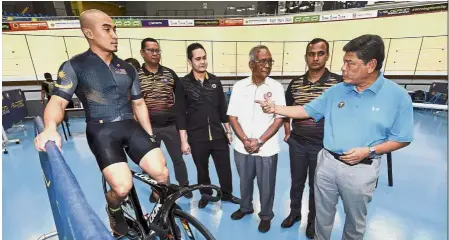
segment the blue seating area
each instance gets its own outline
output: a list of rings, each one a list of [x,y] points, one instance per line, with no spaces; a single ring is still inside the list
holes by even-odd
[[[16,20],[25,21],[32,21],[33,18],[50,17],[52,17],[48,15],[39,13],[17,13],[2,11],[2,19],[5,20],[9,20],[8,17],[19,18]]]

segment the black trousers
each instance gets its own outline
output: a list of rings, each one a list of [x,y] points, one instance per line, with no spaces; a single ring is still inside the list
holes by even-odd
[[[316,144],[300,143],[291,136],[287,141],[289,147],[291,178],[292,183],[290,193],[291,204],[290,205],[292,215],[301,216],[302,198],[306,180],[308,174],[309,178],[309,209],[308,220],[309,222],[314,220],[316,215],[314,193],[314,178],[317,161],[318,152],[324,147],[320,144]]]
[[[156,136],[156,140],[160,146],[162,140],[169,154],[173,164],[175,175],[175,177],[178,182],[180,186],[187,185],[189,184],[188,178],[188,174],[187,170],[181,149],[181,144],[179,132],[174,124],[166,127],[153,127],[153,131]]]
[[[231,168],[230,155],[228,143],[227,139],[217,139],[211,141],[189,142],[191,149],[191,153],[195,164],[197,169],[197,174],[198,184],[205,184],[209,185],[211,182],[209,175],[209,157],[212,156],[215,166],[219,180],[220,185],[223,195],[228,195],[232,194],[232,175]],[[212,194],[212,190],[209,189],[205,190],[199,191],[203,194]]]

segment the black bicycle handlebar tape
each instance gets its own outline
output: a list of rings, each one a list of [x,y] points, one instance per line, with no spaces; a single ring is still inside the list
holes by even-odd
[[[157,236],[162,237],[167,237],[168,235],[168,231],[155,224],[151,223],[149,225],[150,230],[153,230],[155,232]]]

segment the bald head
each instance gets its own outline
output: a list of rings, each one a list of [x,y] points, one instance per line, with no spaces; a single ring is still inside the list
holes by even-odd
[[[110,18],[107,14],[99,10],[95,9],[91,9],[89,10],[83,11],[80,16],[80,22],[81,28],[92,28],[92,27],[95,23],[95,22],[103,20]]]
[[[92,49],[101,49],[101,51],[113,52],[117,51],[118,39],[116,33],[116,27],[112,19],[105,13],[99,10],[94,9],[90,9],[83,12],[80,16],[80,21],[81,29],[89,44]]]

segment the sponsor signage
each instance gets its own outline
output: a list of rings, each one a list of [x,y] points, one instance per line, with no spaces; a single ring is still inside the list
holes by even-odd
[[[218,26],[219,24],[219,20],[194,20],[194,26]]]
[[[168,20],[142,20],[142,27],[164,27],[169,26]]]
[[[19,88],[14,90],[4,91],[2,93],[2,123],[4,128],[6,129],[12,126],[12,124],[16,122],[21,121],[27,116],[26,101],[25,97],[23,93]]]
[[[80,24],[79,20],[67,20],[65,21],[47,21],[48,28],[51,29],[56,29],[73,28],[80,28]]]
[[[21,31],[38,30],[48,30],[48,27],[46,22],[11,22],[10,24],[11,30],[16,31]]]
[[[432,12],[443,11],[447,11],[448,7],[448,3],[442,3],[438,4],[435,4],[422,6],[412,7],[410,11],[411,11],[412,15],[414,13],[423,13]]]
[[[389,16],[400,15],[409,14],[410,12],[410,8],[408,7],[406,8],[402,8],[390,9],[378,10],[378,16],[380,17],[385,16]]]
[[[353,13],[353,18],[356,19],[370,18],[374,18],[377,17],[378,11],[376,10],[372,11],[364,11]]]
[[[222,26],[242,26],[244,22],[244,19],[240,18],[241,19],[220,19],[219,21],[219,25]]]
[[[318,15],[312,15],[308,16],[296,16],[293,18],[293,22],[295,23],[308,22],[318,22],[320,20],[320,16]],[[377,11],[376,12],[377,14]]]
[[[269,18],[269,23],[272,24],[280,24],[293,23],[293,17],[291,16],[284,16],[282,17],[277,17]]]
[[[345,13],[343,14],[339,14],[321,15],[320,17],[320,21],[324,22],[327,21],[331,21],[346,20],[353,19],[353,14],[349,13]]]
[[[175,20],[168,20],[169,27],[170,26],[174,27],[181,26],[194,26],[194,20],[182,19],[177,19]]]
[[[255,25],[268,24],[270,23],[268,18],[245,18],[244,21],[244,25]]]
[[[141,20],[114,20],[114,22],[118,29],[119,28],[137,27],[141,27],[142,25],[142,24]]]
[[[2,23],[2,31],[7,31],[11,30],[11,28],[9,24],[10,23]]]

